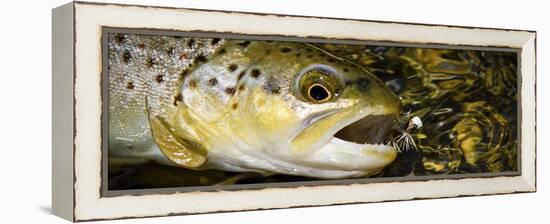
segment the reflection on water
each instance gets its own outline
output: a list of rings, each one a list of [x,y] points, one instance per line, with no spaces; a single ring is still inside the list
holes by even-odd
[[[332,54],[361,65],[379,77],[400,96],[404,107],[403,111],[410,117],[419,116],[423,123],[423,127],[410,133],[416,142],[417,148],[400,153],[395,161],[376,177],[418,176],[423,175],[516,171],[518,166],[517,151],[517,53],[508,52],[410,48],[394,47],[340,45],[324,44],[318,46]],[[148,162],[138,165],[127,163],[124,160],[109,158],[109,189],[133,189],[211,185],[216,184],[287,182],[314,180],[309,178],[279,175],[265,177],[254,173],[241,174],[219,171],[195,171],[172,167],[168,167]]]
[[[418,146],[417,151],[402,153],[397,159],[382,175],[393,176],[490,172],[513,171],[517,169],[516,135],[517,131],[517,60],[515,53],[505,52],[495,52],[409,48],[367,47],[364,54],[358,55],[351,54],[343,57],[353,58],[388,83],[401,97],[405,112],[421,118],[424,124],[422,128],[412,133]]]

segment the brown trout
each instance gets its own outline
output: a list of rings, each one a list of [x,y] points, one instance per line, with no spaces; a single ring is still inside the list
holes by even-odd
[[[108,38],[109,60],[108,82],[109,108],[109,156],[115,157],[149,159],[164,164],[195,170],[216,169],[225,171],[271,173],[322,178],[344,178],[373,175],[379,172],[396,158],[397,149],[385,143],[401,110],[400,100],[383,82],[360,66],[306,43],[257,41],[119,34],[111,34]]]

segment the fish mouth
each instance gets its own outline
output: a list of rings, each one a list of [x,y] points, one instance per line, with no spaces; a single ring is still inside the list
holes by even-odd
[[[336,138],[348,142],[353,142],[359,144],[365,144],[376,145],[385,144],[392,130],[397,119],[397,116],[391,115],[368,115],[344,127],[337,132],[334,136]]]

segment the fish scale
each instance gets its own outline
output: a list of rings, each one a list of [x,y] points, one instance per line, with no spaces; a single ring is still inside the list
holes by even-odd
[[[217,41],[214,45],[212,38],[202,38],[198,39],[183,37],[152,36],[128,34],[110,34],[108,42],[109,52],[109,110],[110,140],[119,150],[111,150],[110,153],[117,155],[140,155],[146,153],[154,143],[151,139],[150,127],[146,125],[149,119],[147,111],[162,117],[169,110],[174,110],[174,102],[177,98],[180,82],[193,66],[198,57],[207,57],[213,53],[217,46],[223,44],[223,40]]]

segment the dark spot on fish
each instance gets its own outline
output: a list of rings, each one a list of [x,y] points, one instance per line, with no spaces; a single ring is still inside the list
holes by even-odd
[[[268,43],[272,43],[274,41],[270,40],[267,40],[264,42]]]
[[[238,108],[238,104],[237,103],[233,103],[235,104],[232,104],[232,109],[234,109],[234,110]]]
[[[213,38],[211,42],[212,45],[214,45],[218,43],[220,43],[218,42],[222,39],[218,38]]]
[[[225,90],[226,93],[230,95],[233,95],[235,92],[235,88],[231,87],[227,87]]]
[[[220,55],[222,55],[226,53],[226,50],[223,48],[219,50],[218,53]]]
[[[349,69],[347,68],[343,68],[344,73],[345,72],[349,72]]]
[[[208,80],[208,84],[211,86],[215,86],[218,82],[216,78],[212,78]]]
[[[288,53],[292,51],[292,49],[288,47],[284,47],[279,50],[283,53]]]
[[[181,93],[180,93],[174,97],[174,103],[173,101],[174,106],[178,106],[177,105],[178,102],[182,102],[183,100],[183,95],[182,97]]]
[[[116,34],[115,37],[115,41],[118,45],[119,44],[125,41],[126,39],[125,35],[121,34]]]
[[[180,73],[180,77],[183,78],[188,74],[188,70],[186,69],[185,69]]]
[[[240,72],[237,78],[237,81],[241,80],[244,75],[245,75],[245,71],[241,71],[243,72]]]
[[[155,79],[157,82],[158,83],[160,84],[163,80],[164,82],[163,77],[165,76],[161,75],[157,75]]]
[[[244,84],[240,84],[238,89],[240,90],[238,91],[241,91],[245,89],[245,85]]]
[[[196,80],[193,79],[189,81],[189,87],[192,88],[196,88],[197,87],[197,83]]]
[[[259,77],[261,73],[259,69],[253,69],[251,72],[251,76],[254,78],[258,78]]]
[[[148,58],[146,61],[146,67],[150,68],[157,64],[156,60],[152,58]]]
[[[299,53],[295,54],[296,57],[300,57],[301,55],[301,53]]]
[[[359,90],[364,91],[366,91],[370,85],[370,80],[362,78],[361,78],[357,80],[356,83],[359,89]]]
[[[309,58],[313,58],[313,55],[310,54],[305,57]]]
[[[145,44],[144,43],[140,43],[139,45],[138,43],[138,48],[143,49],[145,48]]]
[[[227,69],[231,72],[233,72],[237,70],[238,66],[236,64],[232,64],[228,66]]]
[[[195,40],[194,39],[190,39],[187,44],[188,48],[192,48],[195,43]]]
[[[237,44],[240,45],[242,47],[247,47],[250,43],[250,41],[245,41]]]
[[[268,93],[275,94],[279,94],[280,92],[280,87],[273,81],[269,81],[264,87],[264,88]]]
[[[200,62],[206,62],[207,60],[207,59],[204,55],[201,55],[197,56],[196,60]]]
[[[125,50],[123,53],[122,58],[124,63],[127,63],[125,64],[129,63],[129,62],[132,58],[131,54],[129,50]]]
[[[132,81],[131,81],[127,83],[127,89],[134,89],[135,87]]]

